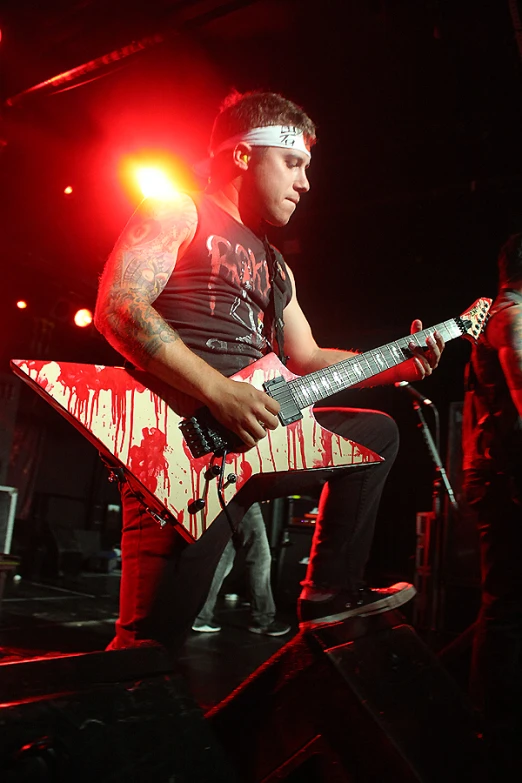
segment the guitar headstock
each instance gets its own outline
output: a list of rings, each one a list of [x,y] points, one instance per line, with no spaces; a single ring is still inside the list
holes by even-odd
[[[468,339],[472,342],[476,342],[482,333],[487,323],[489,315],[489,311],[493,300],[489,298],[479,298],[464,312],[460,316],[457,321],[462,331],[462,336]]]

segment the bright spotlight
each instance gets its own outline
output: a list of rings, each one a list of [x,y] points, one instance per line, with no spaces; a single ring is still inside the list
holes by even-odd
[[[143,195],[146,198],[150,197],[162,199],[170,199],[179,195],[179,193],[165,172],[158,168],[154,167],[139,167],[136,172],[136,177]]]
[[[28,303],[24,300],[18,300],[16,303],[16,307],[19,309],[25,309],[28,307]]]
[[[69,185],[64,188],[64,194],[66,195],[70,195],[73,193],[73,189],[72,186]]]
[[[83,328],[88,326],[92,323],[93,319],[93,315],[91,311],[87,308],[83,308],[78,310],[75,314],[74,319],[75,324],[79,327]]]

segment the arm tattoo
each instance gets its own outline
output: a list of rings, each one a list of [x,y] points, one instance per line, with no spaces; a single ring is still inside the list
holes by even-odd
[[[119,240],[105,268],[100,284],[98,322],[109,340],[125,355],[140,366],[146,366],[165,344],[179,340],[179,334],[161,317],[152,304],[164,289],[174,269],[180,244],[189,236],[195,225],[195,215],[187,209],[174,211],[166,205],[152,202],[141,208],[130,221]]]

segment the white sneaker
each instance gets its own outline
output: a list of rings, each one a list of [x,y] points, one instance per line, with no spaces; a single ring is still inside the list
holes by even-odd
[[[215,633],[221,631],[221,626],[213,621],[206,622],[197,620],[192,624],[192,630],[197,632],[204,633]]]

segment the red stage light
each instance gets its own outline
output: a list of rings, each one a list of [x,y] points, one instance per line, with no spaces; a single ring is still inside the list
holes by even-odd
[[[162,169],[155,167],[138,167],[135,175],[140,187],[142,193],[145,198],[150,197],[162,199],[167,199],[174,198],[179,195],[179,191],[176,189],[168,175]]]
[[[78,310],[75,314],[74,319],[75,324],[79,327],[83,328],[88,326],[92,323],[93,319],[93,315],[91,311],[87,308],[83,308]]]
[[[19,309],[25,309],[28,307],[28,303],[24,300],[18,300],[16,303],[16,307]]]
[[[72,194],[73,190],[72,186],[68,186],[64,188],[64,194],[68,195]]]

